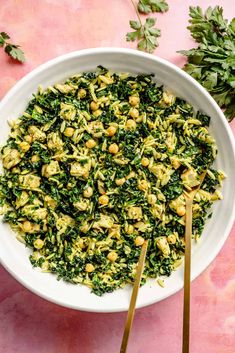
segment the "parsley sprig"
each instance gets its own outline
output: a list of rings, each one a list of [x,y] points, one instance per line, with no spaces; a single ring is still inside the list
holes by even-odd
[[[204,14],[200,7],[190,7],[190,25],[187,27],[190,31],[193,38],[199,43],[198,47],[188,50],[178,51],[187,57],[188,61],[183,69],[201,83],[210,93],[219,105],[224,111],[227,118],[230,122],[235,116],[235,17],[229,22],[223,18],[223,11],[222,7],[217,6],[213,8],[209,7]]]
[[[140,16],[140,12],[145,13],[160,11],[166,11],[168,10],[163,10],[167,4],[166,5],[165,0],[139,0],[137,8],[133,0],[131,0],[135,9],[138,19],[137,21],[130,20],[130,26],[134,31],[127,33],[126,38],[127,41],[138,41],[137,48],[140,50],[145,51],[151,53],[155,50],[158,45],[157,39],[160,37],[161,33],[160,29],[154,27],[156,23],[156,19],[151,17],[146,18],[145,23],[143,24]]]
[[[10,38],[10,36],[5,32],[0,32],[0,47],[4,48],[4,50],[9,56],[18,61],[23,63],[25,60],[25,56],[23,51],[21,50],[19,45],[16,45],[8,42],[8,41]]]
[[[145,51],[152,53],[158,45],[157,39],[160,35],[161,33],[160,29],[154,27],[156,20],[155,18],[147,18],[145,23],[144,26],[141,22],[137,21],[130,21],[130,25],[133,30],[135,31],[127,33],[126,37],[127,41],[133,41],[138,40],[137,48],[140,50]]]
[[[164,12],[168,11],[169,7],[165,0],[139,0],[138,4],[138,8],[139,12],[146,14],[148,14],[152,12]]]

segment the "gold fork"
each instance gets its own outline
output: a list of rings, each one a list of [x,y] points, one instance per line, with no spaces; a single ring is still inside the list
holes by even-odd
[[[129,336],[132,326],[133,318],[134,318],[135,308],[138,292],[142,275],[144,267],[146,254],[147,250],[148,242],[147,240],[143,243],[138,263],[136,274],[135,282],[134,282],[132,294],[128,312],[123,335],[120,353],[126,353],[128,344]]]
[[[191,265],[191,247],[192,225],[192,210],[193,202],[195,195],[200,188],[203,181],[205,177],[207,172],[205,170],[200,176],[200,184],[191,189],[189,192],[185,192],[186,210],[185,236],[185,249],[184,272],[184,294],[183,317],[183,328],[182,349],[182,353],[189,353],[190,331],[190,287]]]

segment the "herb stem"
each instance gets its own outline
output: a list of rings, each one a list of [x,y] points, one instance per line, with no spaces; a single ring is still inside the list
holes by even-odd
[[[131,0],[132,3],[134,7],[136,13],[139,21],[141,25],[142,26],[143,26],[140,16],[138,9],[134,1],[135,0]]]

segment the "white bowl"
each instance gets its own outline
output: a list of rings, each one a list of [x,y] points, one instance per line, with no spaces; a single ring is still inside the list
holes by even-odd
[[[235,154],[234,141],[229,125],[220,109],[205,89],[186,73],[174,65],[160,58],[133,50],[116,48],[105,48],[101,49],[91,49],[75,52],[59,57],[40,66],[22,79],[12,88],[2,101],[0,105],[1,128],[0,145],[6,141],[9,130],[7,120],[16,118],[23,112],[32,95],[40,83],[44,87],[65,79],[71,75],[84,71],[95,70],[96,66],[100,64],[117,72],[144,73],[154,73],[156,81],[163,84],[177,95],[185,99],[195,107],[203,111],[211,117],[211,132],[216,140],[219,152],[215,165],[226,172],[228,178],[224,181],[222,191],[224,199],[215,204],[212,218],[208,221],[200,243],[193,247],[192,262],[192,279],[199,275],[210,263],[216,256],[222,247],[232,227],[235,210],[235,189],[234,185],[235,165]],[[68,284],[63,281],[57,281],[55,275],[42,273],[39,269],[33,269],[28,258],[30,251],[17,241],[14,233],[10,230],[8,225],[0,223],[0,229],[1,239],[0,258],[3,265],[14,277],[26,287],[43,298],[64,306],[81,310],[99,312],[115,312],[127,310],[131,292],[131,287],[127,286],[112,293],[99,297],[90,293],[90,289],[85,286]],[[149,280],[140,290],[137,302],[139,308],[159,301],[173,294],[183,287],[183,266],[176,271],[165,281],[166,285],[164,289],[156,284],[156,280]]]

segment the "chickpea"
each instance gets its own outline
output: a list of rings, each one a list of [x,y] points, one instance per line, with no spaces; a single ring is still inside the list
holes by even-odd
[[[30,144],[28,142],[24,141],[19,144],[19,145],[22,151],[25,153],[30,149]]]
[[[31,231],[32,229],[32,224],[27,220],[28,221],[24,221],[22,225],[22,230],[27,233]]]
[[[143,157],[141,161],[142,166],[147,167],[148,166],[150,162],[148,158],[144,157]]]
[[[145,240],[142,236],[137,236],[135,240],[134,241],[135,245],[138,246],[142,246]]]
[[[118,256],[116,252],[114,251],[110,251],[112,252],[109,252],[107,256],[108,260],[112,261],[110,262],[115,262],[116,261]]]
[[[79,239],[78,244],[78,246],[82,249],[86,248],[85,247],[84,240],[83,239]]]
[[[152,205],[156,204],[157,200],[157,199],[156,195],[152,194],[150,194],[147,196],[147,200],[150,205]]]
[[[92,111],[94,111],[98,110],[99,106],[97,102],[92,101],[90,104],[90,107]]]
[[[31,158],[32,163],[37,163],[40,159],[41,158],[37,155],[33,155]]]
[[[24,135],[24,140],[29,143],[32,143],[33,139],[31,135],[26,135],[25,137]]]
[[[139,112],[136,108],[132,108],[130,111],[129,115],[130,113],[130,115],[133,119],[137,119],[139,116]]]
[[[129,102],[132,106],[136,106],[139,105],[140,100],[139,97],[135,96],[130,96],[129,98]]]
[[[91,149],[95,147],[96,145],[96,141],[92,139],[88,139],[90,140],[86,141],[86,143],[85,143],[87,148]]]
[[[109,126],[111,127],[107,128],[106,133],[107,131],[108,136],[114,136],[116,134],[117,130],[118,129],[114,126]]]
[[[134,232],[134,228],[133,225],[129,224],[125,227],[125,229],[126,233],[130,235],[131,234]]]
[[[103,205],[107,205],[109,202],[109,197],[106,195],[101,195],[98,200],[99,202],[99,204]]]
[[[115,181],[116,185],[120,186],[124,184],[126,180],[124,177],[123,178],[117,179]]]
[[[92,186],[91,188],[90,186],[86,188],[83,192],[83,196],[87,198],[89,198],[93,195],[93,191]]]
[[[66,137],[72,137],[74,133],[75,129],[74,131],[74,128],[70,127],[68,127],[63,131],[65,132],[63,132]]]
[[[78,94],[78,98],[82,99],[86,97],[86,90],[82,88],[80,90],[79,88]]]
[[[186,210],[184,206],[179,206],[178,208],[177,206],[176,213],[180,216],[184,216],[186,212]]]
[[[119,149],[118,145],[115,143],[113,144],[111,144],[108,149],[108,150],[111,154],[115,154],[118,153]]]
[[[102,113],[102,110],[98,109],[99,110],[94,111],[93,114],[95,117],[99,117]]]
[[[134,129],[132,130],[136,129],[136,122],[134,120],[130,119],[129,118],[126,122],[126,126],[125,124],[127,130],[129,130]]]
[[[85,270],[86,272],[90,273],[94,271],[95,269],[95,268],[92,264],[88,263],[87,265],[86,263]]]
[[[149,185],[149,184],[144,178],[142,181],[141,179],[138,183],[138,186],[139,190],[144,191],[146,191],[148,189]]]
[[[44,241],[40,239],[36,239],[34,242],[34,247],[37,249],[42,249],[42,248],[44,245]]]

